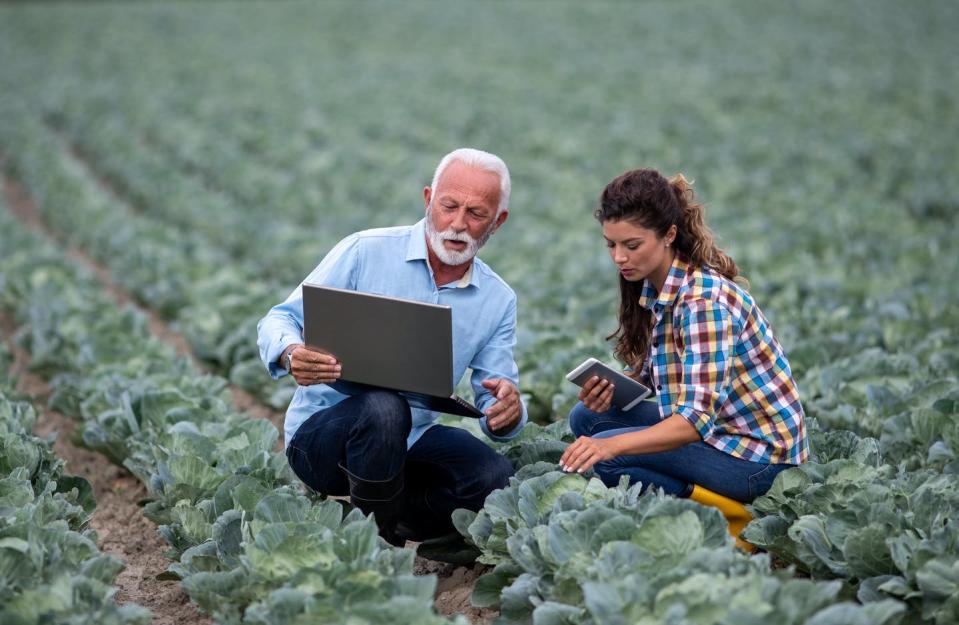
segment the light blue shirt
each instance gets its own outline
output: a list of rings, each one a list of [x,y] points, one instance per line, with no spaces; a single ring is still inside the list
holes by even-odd
[[[303,282],[441,304],[452,307],[453,380],[461,380],[467,368],[472,370],[470,380],[477,408],[484,412],[496,399],[481,383],[488,379],[506,378],[518,387],[518,369],[512,354],[515,345],[516,297],[512,289],[481,260],[476,257],[463,279],[438,287],[428,262],[425,223],[422,219],[416,225],[368,230],[350,235],[338,243]],[[276,361],[288,345],[302,342],[303,315],[302,282],[283,303],[272,308],[258,324],[258,343],[261,357],[274,379],[288,374]],[[314,413],[334,405],[348,397],[324,384],[298,387],[287,411],[284,425],[285,441],[288,445],[299,426]],[[431,411],[412,408],[412,428],[406,444],[410,448],[439,415]],[[480,419],[481,430],[491,439],[501,441],[515,437],[527,421],[527,408],[523,404],[521,421],[507,435],[497,436],[489,430],[486,417]]]

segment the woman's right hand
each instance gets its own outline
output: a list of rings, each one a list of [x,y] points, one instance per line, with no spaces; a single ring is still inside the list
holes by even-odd
[[[341,377],[341,365],[332,355],[311,349],[302,344],[292,346],[290,350],[292,366],[291,374],[299,385],[304,386],[334,382]]]
[[[586,408],[595,413],[600,413],[608,411],[611,408],[614,386],[611,382],[594,375],[586,381],[578,395],[579,400],[583,403]]]

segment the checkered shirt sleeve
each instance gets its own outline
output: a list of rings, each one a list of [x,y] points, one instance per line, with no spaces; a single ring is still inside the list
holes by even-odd
[[[716,417],[726,400],[730,383],[734,344],[736,334],[731,313],[720,304],[705,299],[682,303],[681,323],[679,334],[683,373],[673,411],[682,416],[693,425],[704,439],[709,437],[715,428]]]

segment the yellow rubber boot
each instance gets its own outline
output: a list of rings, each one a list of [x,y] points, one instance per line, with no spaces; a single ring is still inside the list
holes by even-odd
[[[714,507],[720,510],[728,522],[728,531],[735,538],[737,547],[744,551],[751,553],[756,550],[755,546],[741,539],[739,535],[747,524],[752,520],[752,516],[742,503],[709,490],[698,485],[694,485],[690,499],[706,506]]]

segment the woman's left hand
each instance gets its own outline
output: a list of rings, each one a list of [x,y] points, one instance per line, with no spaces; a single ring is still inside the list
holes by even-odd
[[[582,473],[598,462],[614,459],[618,454],[613,441],[615,437],[605,438],[597,438],[581,436],[566,449],[560,460],[560,466],[565,471]]]

